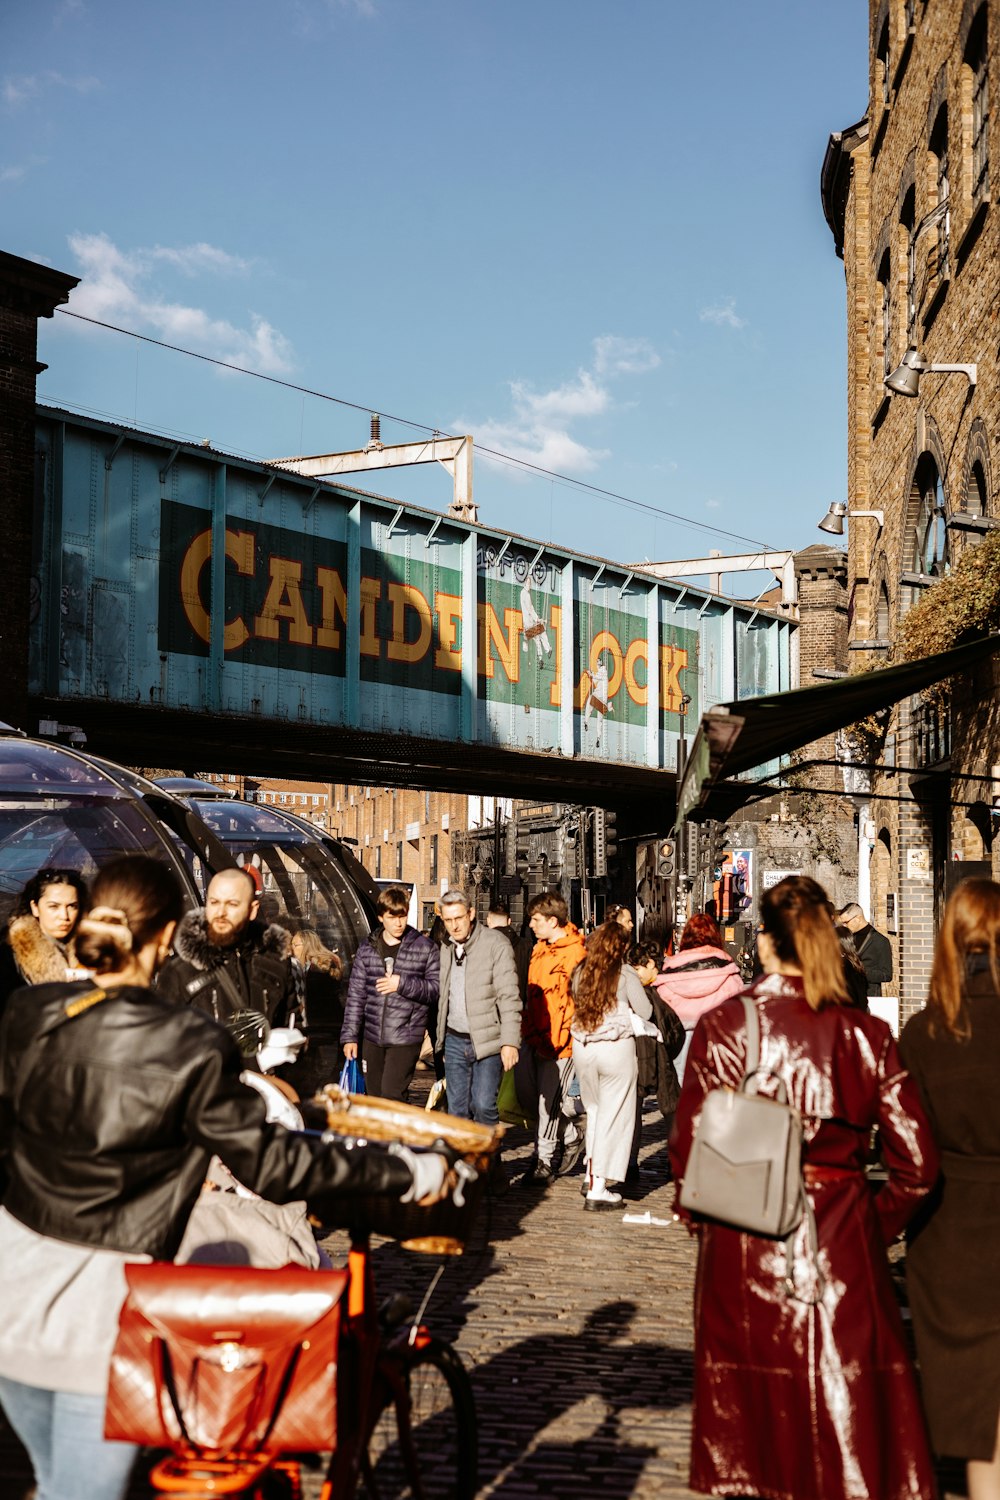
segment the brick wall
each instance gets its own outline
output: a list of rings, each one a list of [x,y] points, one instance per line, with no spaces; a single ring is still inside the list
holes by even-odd
[[[824,208],[844,255],[847,298],[849,500],[851,507],[882,510],[886,524],[859,519],[849,526],[852,640],[895,639],[903,617],[921,595],[900,575],[945,568],[944,539],[953,561],[976,537],[944,526],[945,515],[969,509],[1000,517],[995,453],[1000,434],[1000,381],[996,324],[1000,215],[988,192],[977,191],[973,170],[977,58],[983,57],[990,99],[1000,99],[1000,11],[976,0],[920,0],[913,35],[907,34],[903,4],[889,4],[889,67],[884,71],[874,33],[880,7],[871,4],[869,45],[870,91],[867,120],[832,139],[824,169]],[[936,928],[950,867],[957,859],[992,856],[991,789],[981,780],[1000,759],[996,682],[989,670],[957,686],[950,749],[919,734],[920,704],[894,707],[883,753],[900,773],[877,776],[872,811],[878,840],[873,868],[873,921],[885,930],[887,894],[899,897],[899,935],[894,941],[904,1014],[924,1002]],[[911,344],[927,362],[978,364],[976,389],[960,374],[924,374],[917,399],[889,395],[882,381]],[[937,558],[918,551],[922,492],[945,512],[937,518]],[[1000,183],[1000,113],[994,107],[985,139],[994,198]],[[941,167],[947,154],[948,221],[933,225],[927,218],[944,197]],[[885,666],[886,652],[853,653],[858,666]],[[977,53],[977,28],[989,25],[988,43]],[[978,468],[983,480],[981,496],[972,482]],[[888,310],[888,339],[884,335],[883,306]]]

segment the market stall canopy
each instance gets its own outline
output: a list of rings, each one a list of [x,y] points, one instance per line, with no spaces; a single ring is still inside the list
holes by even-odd
[[[725,816],[755,797],[754,783],[730,780],[742,772],[767,764],[952,675],[968,671],[1000,648],[1000,634],[992,634],[943,653],[814,686],[717,705],[702,716],[678,794],[677,823]]]

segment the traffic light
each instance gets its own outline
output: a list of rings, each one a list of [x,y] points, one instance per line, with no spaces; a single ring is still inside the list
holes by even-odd
[[[604,811],[605,860],[609,865],[617,858],[618,851],[617,834],[617,814],[613,811]]]
[[[606,813],[604,809],[594,807],[593,814],[593,848],[594,852],[593,871],[595,877],[605,876],[607,872]]]
[[[575,819],[565,828],[566,872],[570,878],[582,879],[584,871],[583,866],[584,849],[580,837],[579,823]]]
[[[672,840],[664,840],[659,845],[657,863],[657,875],[662,878],[669,878],[673,876],[675,870],[676,846]]]

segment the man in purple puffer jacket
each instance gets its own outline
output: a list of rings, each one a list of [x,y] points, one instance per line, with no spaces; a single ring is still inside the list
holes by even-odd
[[[380,925],[357,950],[350,978],[341,1035],[345,1058],[357,1058],[360,1038],[367,1093],[405,1103],[428,1024],[429,1009],[437,1001],[439,990],[439,948],[407,924],[408,897],[403,887],[389,887],[380,894],[377,905]]]

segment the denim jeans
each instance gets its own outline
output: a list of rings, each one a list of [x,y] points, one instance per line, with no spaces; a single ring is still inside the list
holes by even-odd
[[[82,1395],[49,1391],[0,1376],[0,1404],[31,1459],[37,1483],[36,1500],[119,1500],[125,1494],[138,1449],[135,1445],[103,1439],[105,1395]]]
[[[471,1037],[464,1037],[449,1031],[446,1035],[444,1053],[448,1112],[487,1125],[498,1124],[497,1095],[503,1072],[500,1053],[477,1059]]]

